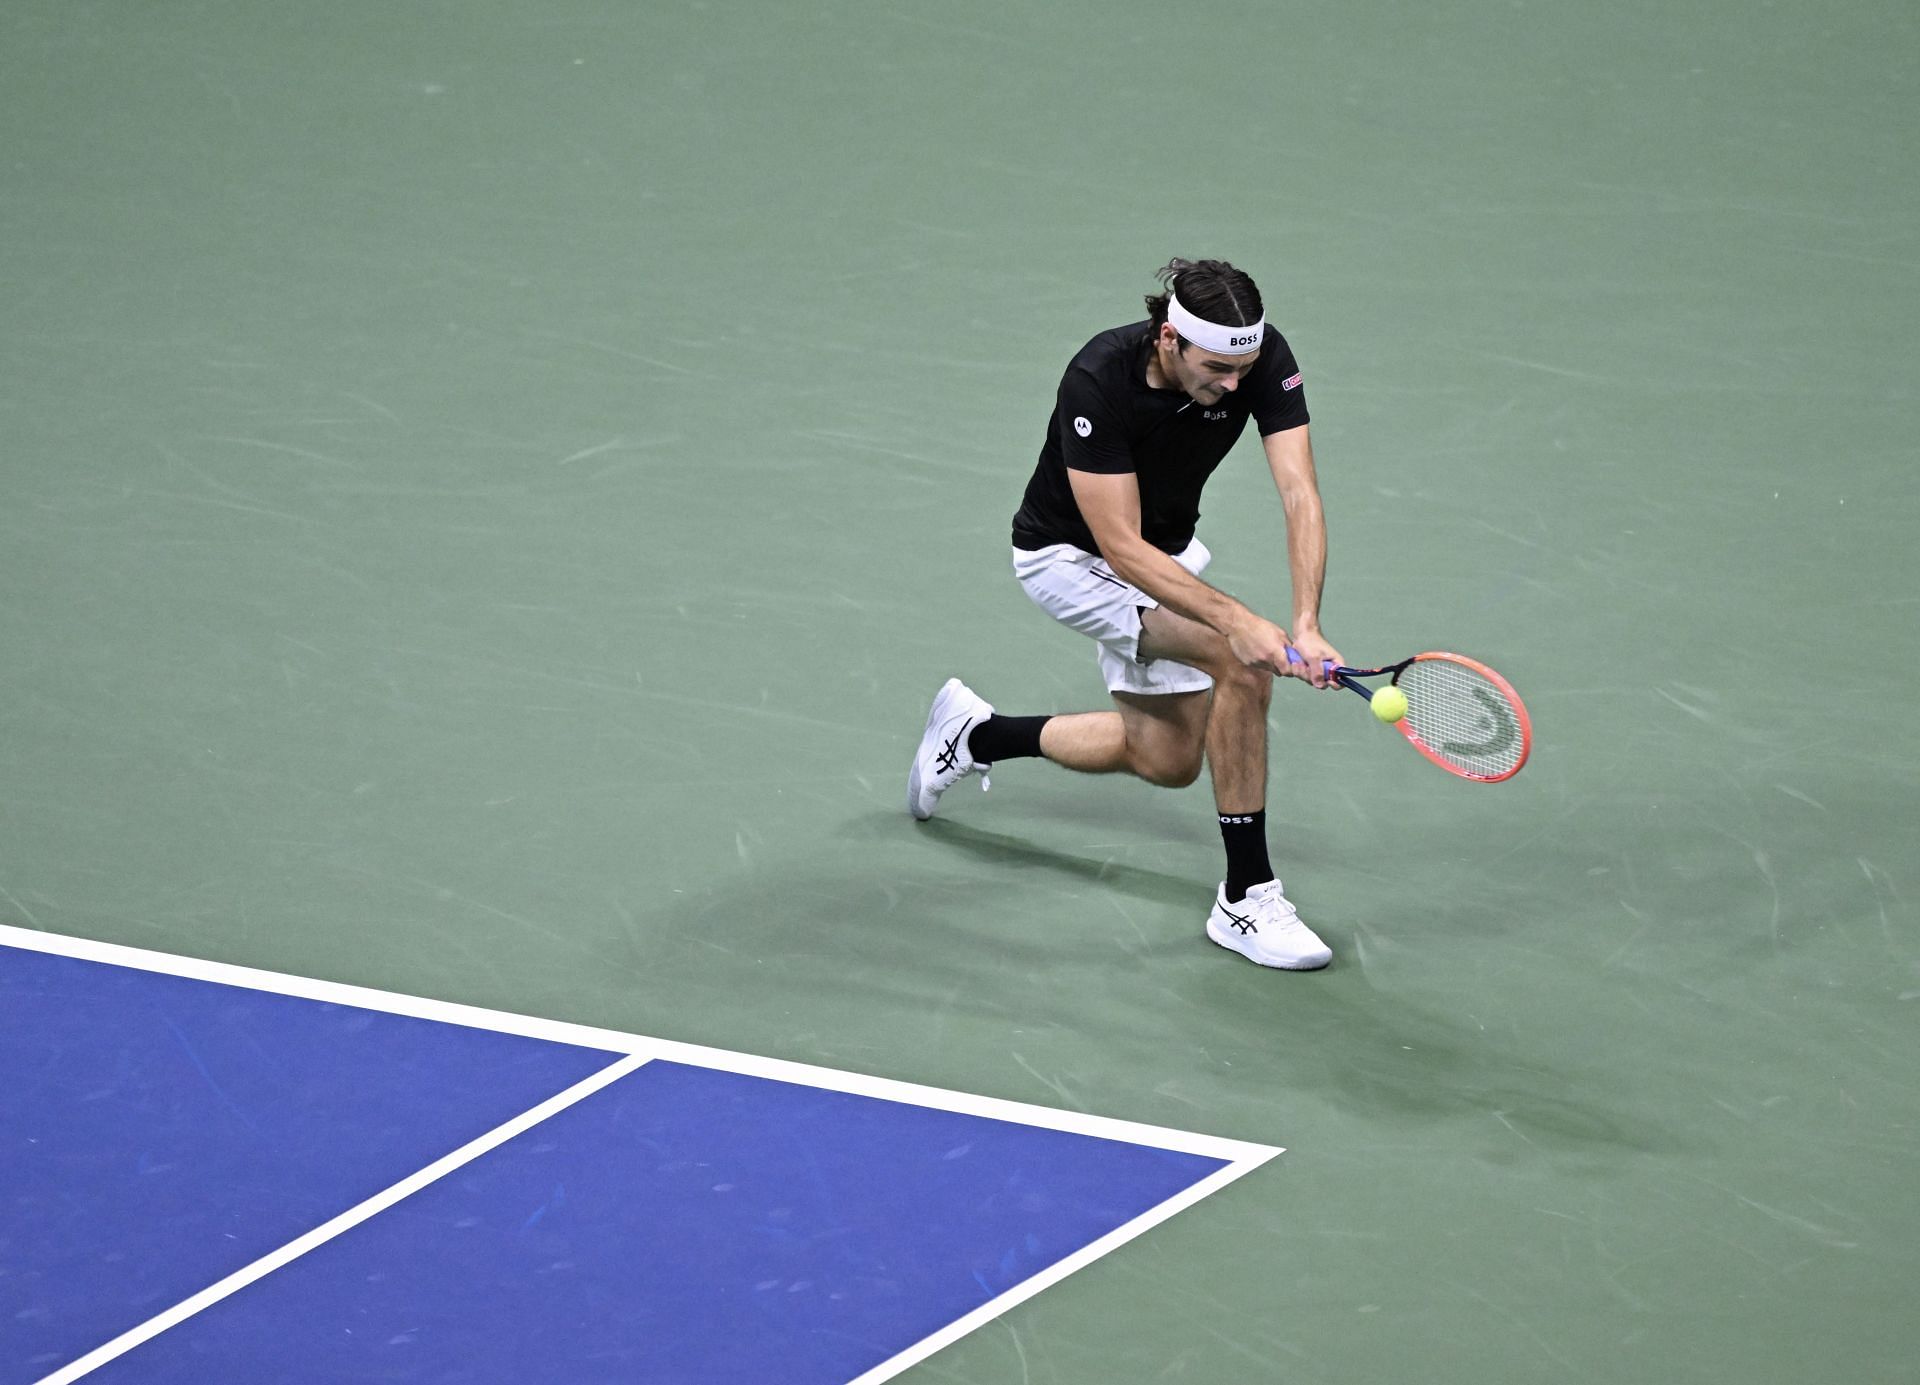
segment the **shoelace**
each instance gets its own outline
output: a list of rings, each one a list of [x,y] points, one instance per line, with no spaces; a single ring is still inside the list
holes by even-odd
[[[1272,911],[1274,917],[1273,921],[1279,928],[1284,929],[1300,925],[1297,908],[1276,888],[1271,891],[1263,893],[1260,897],[1263,904]],[[1251,889],[1248,898],[1252,897]]]

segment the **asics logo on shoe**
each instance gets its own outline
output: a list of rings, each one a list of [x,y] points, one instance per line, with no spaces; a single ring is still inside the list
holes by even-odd
[[[1251,916],[1242,916],[1234,915],[1230,910],[1223,908],[1222,911],[1230,923],[1242,934],[1249,934],[1259,931]]]
[[[955,735],[946,743],[944,748],[936,758],[937,768],[943,773],[954,769],[957,763],[958,749],[961,740],[973,724],[970,718]]]

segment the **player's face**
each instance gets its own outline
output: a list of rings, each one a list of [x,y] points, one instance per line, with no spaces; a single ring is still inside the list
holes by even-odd
[[[1183,353],[1179,349],[1177,336],[1169,326],[1163,330],[1159,353],[1162,371],[1172,382],[1197,402],[1204,404],[1216,403],[1237,388],[1259,358],[1259,351],[1231,356],[1208,351],[1189,343]]]

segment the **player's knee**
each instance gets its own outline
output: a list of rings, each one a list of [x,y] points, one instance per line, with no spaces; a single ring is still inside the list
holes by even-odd
[[[1136,764],[1135,770],[1139,777],[1156,786],[1172,788],[1184,788],[1196,782],[1203,768],[1204,757],[1202,748],[1197,746],[1189,753],[1171,753],[1163,752]]]
[[[1231,688],[1244,699],[1252,699],[1264,705],[1271,697],[1274,675],[1265,668],[1247,666],[1234,659],[1229,659],[1224,665],[1212,671],[1216,684]]]

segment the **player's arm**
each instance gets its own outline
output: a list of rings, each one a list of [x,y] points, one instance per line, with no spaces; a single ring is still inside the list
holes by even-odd
[[[1285,651],[1289,641],[1287,632],[1256,614],[1237,600],[1187,572],[1169,556],[1145,540],[1141,531],[1141,507],[1137,478],[1133,472],[1098,473],[1069,469],[1067,475],[1078,506],[1104,558],[1117,576],[1151,596],[1167,609],[1219,632],[1243,664],[1269,668],[1278,673],[1291,673]]]
[[[1320,631],[1319,614],[1327,561],[1327,533],[1307,423],[1263,436],[1262,443],[1285,512],[1288,556],[1293,598],[1293,633],[1296,646],[1307,659],[1345,662]]]

